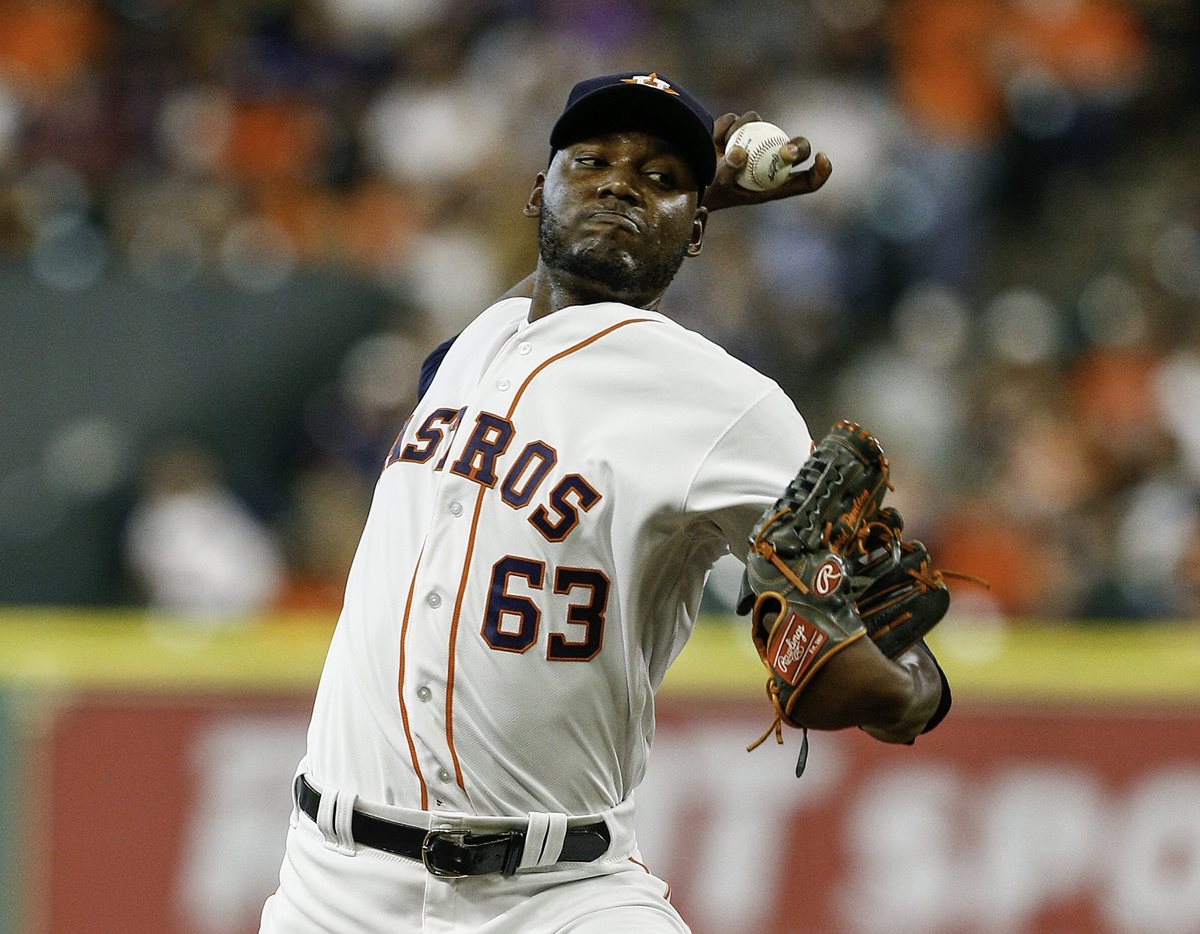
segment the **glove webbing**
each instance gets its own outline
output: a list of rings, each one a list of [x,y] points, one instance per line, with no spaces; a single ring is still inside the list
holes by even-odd
[[[865,552],[863,541],[869,533],[869,524],[862,520],[874,512],[874,507],[868,511],[868,506],[874,506],[878,486],[875,490],[862,489],[853,499],[845,518],[846,525],[852,530],[847,537],[840,541],[832,542],[833,522],[827,522],[823,535],[824,542],[832,549],[838,551],[844,550],[851,542],[855,542],[861,551]],[[893,488],[885,476],[880,485],[890,490]]]
[[[956,571],[933,569],[928,560],[923,560],[918,568],[909,568],[905,571],[921,592],[943,587],[945,577],[973,582],[990,590],[990,582],[978,576]],[[864,613],[877,613],[887,609],[904,599],[909,591],[909,584],[901,581],[888,589],[872,595],[877,599],[886,595],[887,599],[877,602],[872,601],[870,606]],[[873,637],[888,632],[912,616],[910,612],[900,616],[887,626],[873,631]]]
[[[873,498],[873,492],[864,489],[854,500],[847,515],[849,519],[848,524],[857,528],[845,540],[835,543],[831,542],[833,530],[833,521],[828,521],[822,534],[822,542],[835,551],[840,552],[852,543],[860,553],[866,554],[865,540],[870,534],[870,524],[860,522],[860,517]],[[753,547],[760,556],[767,560],[803,595],[808,595],[810,590],[785,561],[779,558],[775,547],[770,541],[764,541],[764,537],[772,526],[791,513],[791,509],[783,508],[770,517],[757,534]],[[945,572],[958,576],[952,572]]]
[[[814,456],[815,462],[807,466],[789,487],[784,501],[790,503],[772,515],[759,531],[758,540],[774,525],[786,517],[795,517],[801,514],[812,516],[820,515],[823,509],[809,506],[809,501],[816,490],[823,487],[818,504],[825,504],[844,480],[834,463],[821,464],[819,456],[827,452],[819,451]],[[855,539],[859,539],[859,546],[865,535],[865,520],[874,513],[878,503],[880,489],[894,490],[890,480],[887,460],[881,456],[882,461],[880,481],[872,488],[861,489],[852,499],[845,513],[837,517],[837,523],[851,532],[846,536],[834,541],[834,520],[827,520],[820,536],[822,544],[836,551],[841,551]],[[793,531],[803,540],[814,530],[811,519],[803,529],[793,527]],[[831,483],[824,482],[831,472],[836,473],[836,479]]]

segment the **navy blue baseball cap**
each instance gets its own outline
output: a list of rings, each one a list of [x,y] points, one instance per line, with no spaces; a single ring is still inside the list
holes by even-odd
[[[663,138],[676,147],[692,168],[701,195],[714,177],[717,161],[716,149],[712,138],[714,118],[693,96],[660,73],[627,72],[582,80],[572,88],[565,107],[550,134],[551,158],[556,151],[582,138],[623,130],[640,130]]]

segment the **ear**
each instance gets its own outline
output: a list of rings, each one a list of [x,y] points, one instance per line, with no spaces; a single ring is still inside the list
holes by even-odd
[[[545,173],[539,173],[536,177],[535,182],[523,211],[523,214],[528,217],[539,217],[541,212],[542,197],[545,180]]]
[[[702,206],[697,208],[693,221],[691,235],[686,250],[686,256],[696,256],[700,254],[709,213],[708,209]]]

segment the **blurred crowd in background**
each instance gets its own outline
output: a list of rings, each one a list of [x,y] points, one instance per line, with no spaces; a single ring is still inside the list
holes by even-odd
[[[312,275],[333,272],[376,289],[385,310],[331,353],[323,378],[276,359],[270,379],[304,384],[287,444],[257,472],[237,467],[216,426],[122,426],[120,447],[109,436],[118,412],[45,436],[34,462],[48,469],[68,458],[109,467],[103,482],[76,484],[77,496],[117,496],[112,532],[91,546],[111,553],[112,586],[102,599],[208,615],[282,609],[334,612],[385,453],[414,403],[419,361],[533,267],[535,230],[520,210],[548,154],[547,132],[576,79],[620,69],[656,70],[685,85],[718,113],[754,110],[829,154],[835,173],[818,194],[714,215],[701,258],[687,262],[662,309],[778,380],[818,435],[843,415],[868,425],[893,459],[894,502],[942,566],[988,578],[991,588],[954,587],[962,612],[995,619],[1200,620],[1200,69],[1196,5],[1186,0],[650,0],[0,0],[0,264],[38,289],[82,308],[106,279],[184,308],[214,284],[264,303]],[[28,498],[29,464],[0,461],[0,499]],[[15,527],[31,510],[0,506],[0,535],[25,546],[38,534]],[[726,608],[737,571],[715,574],[709,606]],[[0,294],[0,321],[17,322],[26,311]],[[22,395],[0,372],[0,389],[14,401]],[[287,327],[263,338],[289,346]]]

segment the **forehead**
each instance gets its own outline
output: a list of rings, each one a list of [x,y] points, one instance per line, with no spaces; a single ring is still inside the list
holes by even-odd
[[[616,129],[612,130],[600,130],[587,134],[581,134],[563,148],[571,150],[580,146],[593,145],[618,146],[647,151],[656,154],[669,154],[681,159],[683,155],[677,147],[666,139],[650,131],[637,129]]]

